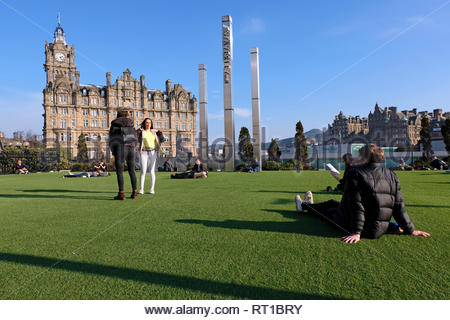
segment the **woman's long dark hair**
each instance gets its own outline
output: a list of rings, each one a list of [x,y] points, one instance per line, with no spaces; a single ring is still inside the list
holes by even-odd
[[[152,119],[148,118],[145,118],[141,124],[140,127],[141,129],[145,130],[145,124],[146,120],[150,120],[150,129],[153,129],[153,123]]]

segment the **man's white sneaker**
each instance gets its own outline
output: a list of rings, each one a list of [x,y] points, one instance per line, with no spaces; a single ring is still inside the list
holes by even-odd
[[[305,194],[305,199],[304,201],[309,204],[313,204],[314,203],[313,196],[312,192],[311,191],[307,191]]]
[[[150,191],[149,194],[155,194],[155,192],[154,191]]]
[[[299,195],[296,195],[295,199],[296,207],[296,211],[299,213],[303,211],[302,208],[302,201]]]
[[[144,194],[144,191],[141,189],[139,192],[139,194]]]

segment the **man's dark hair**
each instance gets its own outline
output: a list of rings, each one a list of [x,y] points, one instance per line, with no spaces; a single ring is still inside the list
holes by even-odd
[[[122,117],[128,117],[128,112],[126,111],[122,111],[124,110],[120,111],[117,113],[117,117],[119,118]]]

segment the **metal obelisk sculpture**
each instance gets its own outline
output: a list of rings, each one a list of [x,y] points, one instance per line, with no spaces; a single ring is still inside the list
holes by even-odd
[[[199,72],[199,98],[200,120],[199,118],[200,124],[200,128],[199,139],[200,141],[199,146],[200,150],[199,155],[201,157],[201,161],[207,163],[208,159],[208,131],[207,108],[207,73],[206,75],[207,70],[205,64],[199,64],[198,70]]]
[[[253,150],[254,158],[258,160],[259,163],[262,163],[261,154],[261,141],[260,118],[260,97],[259,74],[259,51],[257,47],[250,48],[251,64],[251,82],[252,104],[252,122],[253,144]]]
[[[224,156],[225,163],[224,168],[225,171],[234,171],[235,155],[235,141],[234,116],[232,102],[232,70],[233,48],[232,25],[232,20],[231,16],[222,16],[222,34],[223,56],[223,70],[224,92],[224,128],[225,133]]]

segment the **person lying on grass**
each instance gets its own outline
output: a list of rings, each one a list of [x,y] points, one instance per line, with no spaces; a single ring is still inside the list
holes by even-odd
[[[356,243],[360,240],[361,236],[374,239],[380,237],[388,231],[392,216],[403,231],[403,234],[427,237],[431,236],[427,232],[416,230],[405,209],[398,178],[394,172],[389,169],[382,168],[380,164],[384,159],[384,150],[374,144],[364,146],[359,151],[359,156],[364,164],[356,166],[349,170],[345,185],[343,197],[340,203],[334,200],[319,204],[314,204],[312,193],[308,191],[303,202],[298,194],[295,198],[297,213],[305,211],[315,214],[331,223],[340,229],[350,233],[341,239],[346,243]]]
[[[187,178],[203,179],[207,178],[208,174],[208,170],[206,165],[202,163],[201,162],[200,158],[196,158],[195,164],[192,169],[182,173],[177,174],[175,173],[171,174],[170,178],[175,179],[189,179]]]

